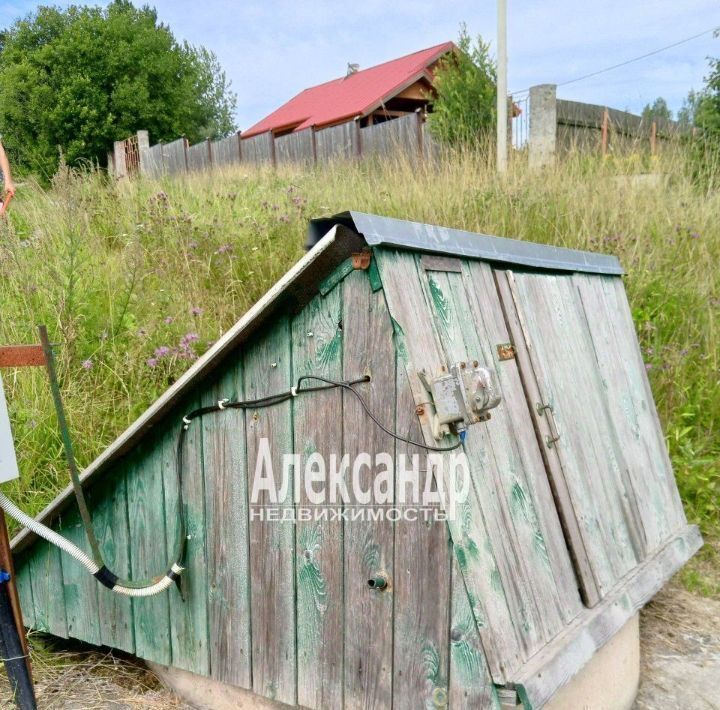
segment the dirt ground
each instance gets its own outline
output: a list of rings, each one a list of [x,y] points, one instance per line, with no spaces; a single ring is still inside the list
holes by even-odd
[[[634,710],[697,710],[720,709],[720,602],[689,593],[676,583],[671,583],[643,611],[641,617],[641,684]],[[33,640],[33,664],[39,709],[47,710],[188,710],[188,706],[181,702],[162,686],[156,677],[141,665],[109,653],[87,652],[81,646],[48,648],[46,641]],[[7,681],[0,676],[0,707],[11,707]]]

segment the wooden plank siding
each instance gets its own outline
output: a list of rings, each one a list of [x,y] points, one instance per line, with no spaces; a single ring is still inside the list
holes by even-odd
[[[296,672],[295,573],[295,530],[293,522],[253,518],[253,503],[251,499],[250,509],[251,517],[249,526],[253,678],[253,690],[260,695],[289,704],[296,703]],[[247,467],[250,489],[256,472],[270,475],[269,465],[279,488],[284,477],[282,454],[293,451],[292,412],[290,402],[247,411]],[[292,374],[289,319],[281,316],[274,326],[260,335],[253,347],[246,351],[244,359],[244,391],[247,399],[256,399],[287,390]],[[281,518],[284,509],[292,507],[293,484],[292,471],[288,471],[286,491],[278,491],[280,498],[272,502],[267,491],[260,491],[257,505],[278,508]],[[262,512],[262,507],[255,507],[258,513]]]
[[[205,517],[206,521],[209,636],[211,676],[217,680],[248,689],[252,687],[249,544],[248,531],[248,483],[245,438],[245,412],[239,408],[204,415],[202,424],[205,483]],[[208,406],[224,399],[239,400],[244,398],[243,374],[240,359],[224,372],[217,382],[207,388],[204,405]]]
[[[343,520],[324,520],[298,521],[296,525],[296,557],[298,704],[310,708],[343,707],[344,636],[342,632],[344,607]],[[336,380],[343,378],[343,320],[342,305],[343,285],[339,284],[323,297],[318,295],[292,320],[292,342],[293,384],[303,375],[315,375]],[[293,401],[294,451],[303,457],[307,467],[311,457],[321,456],[327,464],[333,455],[342,457],[343,422],[342,393],[337,389],[308,396],[300,396]],[[304,484],[300,489],[299,504],[315,510]],[[309,379],[302,387],[313,387],[323,384]]]
[[[390,590],[370,590],[367,580],[379,574],[386,575],[391,585],[394,577],[394,544],[393,523],[388,521],[351,520],[344,524],[345,604],[345,708],[387,708],[392,704],[393,596]],[[387,427],[395,428],[395,360],[392,326],[382,290],[372,293],[365,271],[354,271],[343,281],[343,371],[345,379],[356,379],[367,373],[372,380],[360,388],[371,410],[383,418]],[[364,492],[370,489],[383,467],[394,461],[395,441],[376,426],[364,413],[358,401],[349,392],[343,392],[343,452],[348,455],[352,471],[345,477],[356,479]],[[387,454],[390,462],[376,465],[376,454]],[[349,485],[351,499],[350,512],[356,509]],[[360,456],[368,456],[368,460],[359,466]]]
[[[189,541],[180,593],[175,586],[155,599],[126,599],[104,589],[76,561],[38,539],[18,557],[18,585],[27,624],[35,629],[129,651],[139,657],[206,676],[280,702],[308,708],[500,708],[498,687],[516,688],[529,708],[544,704],[700,544],[698,532],[686,524],[620,278],[499,270],[482,261],[375,247],[370,270],[354,269],[350,260],[333,262],[314,291],[307,287],[301,308],[280,308],[241,345],[229,345],[215,371],[202,373],[170,406],[146,437],[114,459],[108,474],[87,488],[95,529],[109,569],[134,579],[163,575],[172,558],[178,530],[177,441],[184,413],[225,400],[251,400],[288,391],[305,374],[340,380],[371,376],[357,388],[381,423],[404,438],[447,449],[459,440],[452,435],[437,443],[432,433],[432,403],[417,372],[434,376],[458,361],[476,360],[495,371],[502,400],[488,421],[470,427],[459,450],[468,456],[470,493],[449,519],[352,519],[362,501],[330,502],[343,516],[300,517],[298,508],[316,509],[303,475],[322,457],[327,464],[334,455],[350,495],[354,478],[363,490],[389,490],[394,508],[404,512],[398,471],[417,455],[423,485],[428,449],[399,441],[374,423],[351,392],[338,389],[299,395],[276,405],[207,413],[189,423],[184,447],[183,500]],[[69,506],[54,527],[86,551],[88,546],[76,507]],[[269,463],[276,485],[286,484],[281,501],[273,502],[266,491],[253,501],[253,482]],[[434,487],[449,490],[454,452],[439,452]],[[513,343],[516,356],[502,360],[497,345]],[[386,590],[369,589],[369,577],[386,576]],[[547,447],[555,422],[561,439]],[[553,405],[553,412],[537,410],[536,403]],[[283,454],[295,455],[286,469]]]

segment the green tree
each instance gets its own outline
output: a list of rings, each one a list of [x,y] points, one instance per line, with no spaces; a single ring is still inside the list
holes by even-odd
[[[698,109],[702,99],[702,93],[691,89],[689,92],[677,114],[677,120],[680,126],[684,129],[691,128],[696,125],[696,117]]]
[[[114,141],[122,139],[140,129],[148,129],[153,140],[171,140],[185,134],[191,141],[224,135],[235,129],[232,119],[236,99],[213,53],[178,42],[168,27],[158,22],[156,11],[149,7],[136,8],[127,0],[114,0],[106,8],[70,6],[66,9],[42,6],[0,34],[0,132],[7,147],[22,166],[47,178],[57,169],[60,152],[71,166],[86,161],[103,162]]]
[[[475,143],[485,138],[495,125],[496,115],[496,66],[489,53],[489,45],[478,36],[474,44],[463,24],[458,41],[458,51],[441,59],[435,72],[434,87],[436,93],[428,119],[431,132],[441,141],[453,145]]]
[[[668,106],[666,101],[663,97],[659,97],[651,104],[646,104],[641,114],[643,122],[649,124],[655,121],[671,121],[673,117],[672,112]]]

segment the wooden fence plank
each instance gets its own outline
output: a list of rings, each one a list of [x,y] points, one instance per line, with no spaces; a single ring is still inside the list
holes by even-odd
[[[281,522],[253,517],[268,505],[275,509],[280,508],[280,518],[285,507],[292,508],[293,480],[290,471],[285,496],[272,503],[267,490],[261,491],[254,510],[252,499],[249,530],[251,590],[253,689],[257,694],[290,704],[296,703],[296,667],[295,578],[295,529],[292,521]],[[283,479],[283,455],[293,451],[291,406],[288,402],[278,405],[246,411],[248,470],[251,493],[255,475],[273,475],[279,489]],[[244,386],[247,399],[254,399],[289,390],[292,371],[288,318],[280,318],[272,329],[260,336],[245,354],[244,369]]]
[[[181,578],[184,601],[176,588],[169,589],[169,608],[171,627],[172,666],[206,676],[210,674],[210,658],[208,642],[206,534],[204,509],[204,486],[202,462],[202,436],[200,419],[195,419],[189,426],[185,439],[182,477],[183,487],[183,498],[188,537],[185,563],[186,569]],[[156,445],[162,447],[163,475],[167,542],[168,550],[175,551],[177,528],[177,471],[176,452],[178,431],[183,415],[199,406],[198,398],[192,397],[185,401],[185,408],[177,410],[176,426],[172,426],[163,436],[159,434]]]
[[[393,588],[394,598],[393,708],[397,710],[414,710],[420,707],[443,707],[447,705],[449,671],[449,651],[451,576],[451,543],[445,520],[425,519],[419,512],[416,521],[401,519],[395,524],[395,551]],[[415,405],[401,353],[397,359],[396,380],[396,428],[401,435],[414,441],[422,441],[422,433],[415,410]],[[414,454],[423,462],[420,466],[421,476],[425,476],[427,450],[400,442],[396,443],[396,472],[400,469],[400,456],[405,455],[409,461]],[[397,479],[395,501],[400,500]]]
[[[56,547],[40,542],[35,548],[33,555],[28,561],[31,573],[32,596],[34,604],[33,615],[34,620],[33,629],[53,634],[62,638],[68,637],[65,603],[62,584],[62,571],[60,557],[61,553]]]
[[[506,589],[498,568],[499,554],[493,545],[476,490],[472,485],[468,498],[448,521],[455,549],[470,597],[471,608],[482,639],[494,682],[504,684],[506,676],[522,663],[525,654],[520,647],[509,599],[512,589]],[[417,405],[422,405],[427,400],[417,372],[424,369],[434,376],[446,362],[421,283],[413,254],[387,249],[378,249],[375,253],[391,315],[395,324],[396,342],[407,352],[408,360],[407,372]],[[420,417],[425,441],[433,445],[449,446],[453,440],[446,438],[441,442],[435,441],[427,411]],[[450,477],[450,455],[445,453],[443,469],[445,491],[454,483]]]
[[[345,708],[387,708],[392,704],[393,594],[391,589],[380,591],[368,588],[368,578],[385,573],[391,581],[393,577],[393,524],[388,521],[351,520],[344,525],[345,598]],[[368,278],[363,271],[355,271],[343,281],[343,372],[346,379],[356,378],[368,373],[373,380],[360,388],[370,407],[387,425],[394,426],[395,400],[395,359],[391,323],[382,290],[372,294]],[[360,454],[369,454],[373,462],[358,469],[357,478],[363,491],[371,487],[382,466],[374,466],[376,453],[385,453],[394,458],[394,440],[385,434],[367,417],[354,397],[343,392],[343,445],[352,467]]]
[[[93,525],[106,566],[115,574],[122,578],[131,578],[130,557],[130,539],[128,527],[128,514],[126,494],[126,477],[121,470],[118,474],[109,479],[98,491],[93,491],[92,499],[96,501],[92,511]],[[136,652],[131,599],[117,594],[98,584],[98,602],[99,616],[102,621],[100,632],[102,644],[131,653]]]
[[[99,646],[102,642],[98,602],[98,581],[77,560],[63,553],[60,558],[62,569],[63,591],[65,602],[68,636]],[[64,518],[60,533],[70,541],[89,554],[90,549],[78,510],[71,508]]]
[[[297,521],[296,571],[297,607],[298,702],[302,707],[316,708],[343,707],[343,525],[341,520]],[[292,321],[292,341],[293,383],[302,375],[317,375],[336,380],[342,379],[342,283],[323,296],[316,296]],[[332,454],[342,456],[342,393],[338,390],[300,396],[293,401],[295,449],[307,466],[309,457],[317,454],[328,464]],[[304,484],[300,490],[300,505],[313,508]],[[302,386],[317,386],[322,383],[310,380]]]
[[[156,439],[153,445],[142,447],[127,468],[126,479],[132,580],[148,580],[165,572],[171,562],[169,558],[165,525],[165,503],[164,499],[162,447],[161,440]],[[154,597],[133,599],[132,605],[136,650],[136,655],[143,659],[167,665],[172,661],[170,630],[169,596],[178,593],[175,588]]]
[[[252,688],[251,659],[250,577],[248,537],[248,498],[245,441],[245,412],[240,409],[228,409],[203,416],[203,454],[206,488],[206,510],[208,549],[208,568],[211,671],[212,677],[222,682],[245,688]],[[210,405],[224,399],[237,400],[243,399],[242,371],[239,363],[231,365],[216,384],[209,388],[204,403]]]

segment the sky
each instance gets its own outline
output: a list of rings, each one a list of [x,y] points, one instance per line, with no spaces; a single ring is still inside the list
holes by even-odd
[[[360,3],[290,0],[243,0],[236,2],[217,0],[149,0],[157,9],[159,17],[181,39],[209,48],[217,55],[238,97],[237,125],[244,130],[306,87],[344,75],[349,61],[366,67],[455,38],[464,21],[471,35],[479,34],[495,48],[496,4],[487,0],[365,0]],[[606,0],[601,3],[577,0],[508,0],[509,91],[516,92],[541,83],[561,83],[654,50],[720,25],[720,0],[652,0]],[[558,96],[637,112],[661,95],[673,110],[679,109],[690,88],[699,89],[708,70],[707,56],[720,56],[720,40],[708,32],[703,37],[614,71],[558,88]],[[0,28],[37,7],[36,2],[0,0]],[[53,4],[64,6],[71,3],[56,0]]]

